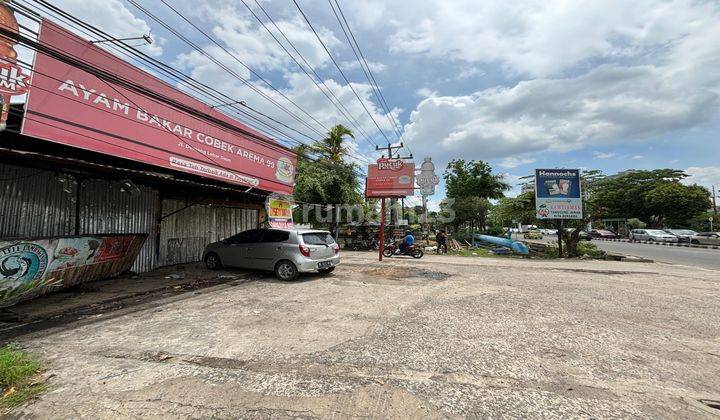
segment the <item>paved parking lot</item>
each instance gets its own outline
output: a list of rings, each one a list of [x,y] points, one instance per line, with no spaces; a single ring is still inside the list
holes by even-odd
[[[56,325],[15,338],[22,345],[43,356],[49,368],[51,391],[34,403],[12,413],[17,417],[90,418],[172,417],[329,418],[360,417],[383,418],[527,417],[606,418],[712,418],[714,412],[697,401],[702,398],[720,399],[720,279],[716,271],[657,264],[587,261],[565,262],[428,256],[420,260],[392,259],[380,265],[371,253],[345,253],[345,264],[329,277],[311,276],[294,283],[281,283],[267,276],[251,276],[242,280],[178,294]]]

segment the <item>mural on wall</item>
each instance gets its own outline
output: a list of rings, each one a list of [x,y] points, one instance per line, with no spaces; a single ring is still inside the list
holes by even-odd
[[[80,283],[120,274],[130,268],[147,236],[143,234],[132,234],[128,235],[108,235],[7,240],[0,240],[0,307],[10,306],[20,301],[32,298],[45,293]]]

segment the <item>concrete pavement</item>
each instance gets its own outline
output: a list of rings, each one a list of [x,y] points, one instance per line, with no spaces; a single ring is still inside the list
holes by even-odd
[[[221,285],[147,303],[132,309],[88,317],[16,338],[20,344],[41,355],[54,375],[50,381],[51,391],[32,404],[13,412],[11,416],[37,418],[202,418],[209,417],[290,418],[446,418],[469,417],[522,418],[714,418],[714,411],[700,404],[697,399],[720,399],[720,376],[717,368],[720,357],[720,280],[715,272],[669,265],[594,261],[560,261],[433,256],[419,260],[392,258],[380,265],[372,253],[344,253],[345,263],[329,277],[310,276],[293,283],[281,283],[266,276],[252,276],[242,283]]]

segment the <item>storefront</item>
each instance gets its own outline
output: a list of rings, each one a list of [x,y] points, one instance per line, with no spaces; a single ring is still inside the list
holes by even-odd
[[[159,266],[200,261],[205,245],[259,225],[264,219],[264,204],[269,193],[293,194],[296,154],[268,137],[232,119],[161,80],[125,62],[51,22],[42,21],[39,40],[44,52],[37,52],[25,103],[13,105],[8,113],[7,129],[0,132],[0,251],[7,250],[6,262],[0,254],[0,308],[3,304],[3,294],[24,281],[42,281],[43,272],[64,257],[62,271],[79,264],[77,255],[85,255],[84,265],[99,261],[96,251],[106,243],[138,253],[131,261],[113,263],[113,271],[127,268],[141,274]],[[36,239],[44,244],[47,260],[16,250],[19,243],[32,251]],[[110,269],[74,273],[73,283],[91,280]],[[84,243],[88,251],[60,245],[71,242]],[[137,251],[131,244],[141,239]]]

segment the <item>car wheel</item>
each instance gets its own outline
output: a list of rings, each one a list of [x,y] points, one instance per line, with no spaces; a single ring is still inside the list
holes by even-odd
[[[219,255],[215,253],[210,253],[208,254],[207,254],[204,260],[206,267],[211,270],[217,270],[221,268],[222,268],[222,266]]]
[[[698,245],[701,243],[697,240],[691,240],[691,242],[690,240],[691,244]]]
[[[287,260],[284,260],[277,263],[275,267],[275,274],[277,278],[283,281],[292,281],[296,279],[299,275],[297,268],[292,262]]]
[[[332,273],[335,269],[335,267],[329,267],[331,268],[322,269],[318,270],[319,273],[324,275]]]
[[[652,238],[650,238],[646,241],[650,242],[654,242],[656,241]]]

